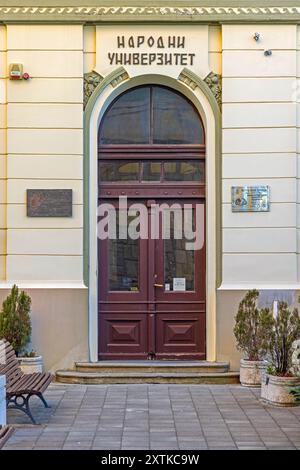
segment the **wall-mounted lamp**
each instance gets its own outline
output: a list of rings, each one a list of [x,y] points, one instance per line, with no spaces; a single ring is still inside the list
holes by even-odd
[[[268,49],[270,50],[265,50],[264,53],[265,56],[271,56],[272,54],[272,50]]]
[[[256,32],[255,31],[253,38],[256,42],[260,41],[262,38],[260,33]]]

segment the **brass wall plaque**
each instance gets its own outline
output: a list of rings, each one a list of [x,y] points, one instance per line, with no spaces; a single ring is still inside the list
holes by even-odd
[[[231,194],[232,212],[266,212],[270,210],[269,186],[235,186],[231,188]]]
[[[27,189],[27,217],[72,217],[72,189]]]

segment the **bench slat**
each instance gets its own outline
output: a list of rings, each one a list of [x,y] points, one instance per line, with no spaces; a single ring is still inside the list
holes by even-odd
[[[23,374],[21,370],[17,369],[9,370],[6,371],[6,373],[4,368],[4,372],[6,376],[7,380],[7,384],[8,386],[12,386],[15,382],[21,379],[24,374]]]
[[[6,375],[7,389],[7,395],[10,396],[25,394],[29,394],[42,393],[48,386],[52,380],[52,375],[48,373],[42,373],[24,374],[22,371],[14,350],[9,342],[3,339],[0,343],[0,373]]]
[[[2,448],[8,439],[12,434],[14,431],[15,430],[11,427],[9,426],[5,426],[1,427],[0,425],[0,449]]]
[[[10,369],[9,367],[5,367],[1,369],[0,368],[0,372],[2,375],[6,375],[7,383],[8,384],[13,383],[14,381],[22,376],[22,371],[19,370],[15,368],[16,369]]]
[[[13,387],[7,387],[7,393],[9,396],[25,394],[29,394],[42,393],[52,381],[52,375],[48,373],[44,374],[39,374],[37,377],[36,374],[24,374],[30,376],[25,380],[21,379],[21,381],[16,383]]]
[[[41,379],[39,383],[35,385],[34,390],[37,392],[42,393],[48,386],[52,381],[53,378],[51,373],[45,373],[43,377],[41,377]]]
[[[17,391],[22,389],[29,388],[33,385],[36,379],[31,375],[33,374],[25,374],[18,380],[11,385],[10,383],[7,388],[7,389],[9,392],[13,391]]]

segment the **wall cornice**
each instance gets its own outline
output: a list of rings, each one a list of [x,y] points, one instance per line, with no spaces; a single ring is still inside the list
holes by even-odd
[[[167,0],[159,5],[155,4],[147,6],[143,0],[137,3],[129,0],[123,3],[111,0],[110,4],[106,1],[96,3],[92,0],[88,4],[84,0],[80,2],[75,0],[72,2],[65,0],[66,5],[59,6],[56,2],[44,0],[27,2],[19,2],[19,6],[9,6],[10,2],[0,1],[0,22],[51,22],[55,21],[70,22],[125,22],[129,21],[134,22],[192,22],[262,22],[266,21],[300,23],[300,1],[280,2],[263,0],[256,2],[246,2],[240,1],[238,6],[235,1],[216,1],[212,4],[205,1],[198,1],[192,0],[179,2],[175,0],[171,2]]]

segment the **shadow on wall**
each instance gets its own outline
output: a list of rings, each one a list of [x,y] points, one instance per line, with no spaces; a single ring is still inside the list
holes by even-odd
[[[247,291],[217,291],[217,360],[220,361],[230,362],[230,371],[238,371],[240,367],[240,361],[241,355],[238,349],[237,351],[235,338],[233,332],[235,321],[234,319],[238,309],[238,306]]]

